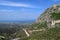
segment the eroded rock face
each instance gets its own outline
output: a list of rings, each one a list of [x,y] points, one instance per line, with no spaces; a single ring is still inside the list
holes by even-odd
[[[46,9],[45,12],[43,12],[37,20],[36,22],[48,21],[46,22],[48,22],[52,20],[50,17],[53,12],[57,12],[55,13],[60,12],[60,4],[56,5],[54,5]]]
[[[59,13],[60,11],[60,4],[55,4],[57,5],[54,5],[46,9],[40,16],[37,20],[36,23],[37,23],[41,22],[39,23],[46,21],[48,23],[48,27],[49,26],[53,19],[51,18],[51,14],[55,12],[55,13]]]

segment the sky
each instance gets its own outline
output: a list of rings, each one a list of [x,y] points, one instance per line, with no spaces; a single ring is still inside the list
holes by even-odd
[[[25,20],[36,20],[40,15],[41,14],[46,10],[44,9],[46,9],[51,6],[55,4],[60,4],[60,0],[0,0],[0,21],[6,21],[6,20],[10,21],[8,20],[12,21],[16,20],[14,21]]]

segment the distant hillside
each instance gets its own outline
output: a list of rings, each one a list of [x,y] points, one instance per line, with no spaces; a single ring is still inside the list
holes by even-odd
[[[34,23],[36,21],[34,20],[3,20],[1,21],[0,19],[0,23],[5,24],[27,24]]]

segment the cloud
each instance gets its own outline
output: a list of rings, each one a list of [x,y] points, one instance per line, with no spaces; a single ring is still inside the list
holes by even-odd
[[[22,9],[24,8],[17,10],[11,9],[7,10],[9,9],[0,9],[0,12],[31,12],[36,10],[28,9]]]
[[[6,1],[2,1],[1,0],[0,5],[7,6],[19,7],[23,7],[34,8],[38,8],[29,4],[21,3],[10,2]]]
[[[15,10],[6,10],[2,9],[1,11],[0,9],[0,12],[11,12]]]
[[[28,11],[30,10],[28,8],[27,10],[23,9],[15,11],[17,10],[14,10],[2,9],[0,9],[0,20],[19,20],[24,19],[22,20],[27,19],[33,19],[37,17],[36,15],[38,14],[35,14],[35,12],[32,13],[32,12],[25,12]],[[24,12],[24,10],[26,11]]]
[[[56,2],[60,1],[60,0],[51,0],[55,2]]]

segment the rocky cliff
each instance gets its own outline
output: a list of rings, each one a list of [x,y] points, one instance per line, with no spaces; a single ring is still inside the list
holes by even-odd
[[[52,21],[51,17],[50,17],[52,13],[56,12],[54,13],[56,13],[60,12],[60,4],[56,4],[46,9],[38,18],[36,22],[42,22],[47,21],[48,22]]]

